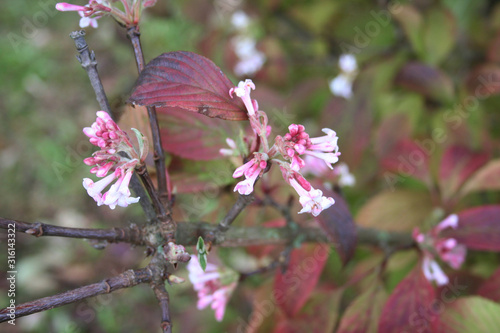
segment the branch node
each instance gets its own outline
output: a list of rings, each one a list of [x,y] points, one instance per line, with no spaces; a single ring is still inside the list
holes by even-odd
[[[43,228],[41,223],[39,222],[37,222],[33,224],[33,227],[25,231],[25,233],[32,235],[36,237],[39,237],[43,235]]]

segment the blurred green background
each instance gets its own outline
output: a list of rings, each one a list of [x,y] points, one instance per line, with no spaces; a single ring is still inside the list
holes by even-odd
[[[303,1],[265,0],[246,2],[235,0],[204,1],[200,0],[166,1],[159,0],[155,7],[145,10],[141,27],[143,47],[147,61],[167,51],[184,50],[198,52],[212,59],[236,83],[240,78],[233,71],[237,57],[230,40],[239,32],[231,24],[232,13],[240,9],[253,21],[245,33],[257,41],[257,49],[267,57],[264,66],[252,77],[258,88],[254,96],[264,110],[274,114],[275,130],[284,130],[288,123],[301,121],[314,131],[326,125],[338,131],[343,159],[354,169],[359,183],[355,189],[346,192],[354,212],[372,195],[387,187],[381,174],[374,148],[379,125],[396,114],[404,114],[410,121],[409,134],[414,137],[432,137],[434,128],[443,128],[449,136],[446,145],[460,143],[498,155],[500,130],[500,8],[495,1],[478,0],[408,1],[389,2],[382,0]],[[40,221],[72,227],[101,227],[124,226],[143,219],[139,205],[113,211],[95,205],[80,184],[90,169],[81,162],[94,151],[81,130],[92,123],[99,108],[85,73],[75,58],[76,52],[68,33],[78,29],[79,16],[75,12],[61,13],[54,9],[56,1],[4,1],[0,15],[0,111],[0,216],[30,222]],[[123,245],[110,245],[103,251],[96,250],[86,241],[54,238],[35,238],[17,235],[18,303],[97,281],[131,268],[145,265],[143,250]],[[132,289],[20,319],[15,328],[2,323],[1,330],[15,332],[158,332],[159,316],[155,298],[146,285]],[[107,17],[99,20],[99,29],[87,28],[87,43],[96,54],[99,72],[113,108],[120,111],[137,76],[133,54],[124,30]],[[233,300],[226,316],[230,319],[221,324],[216,323],[210,310],[196,311],[192,287],[186,283],[172,290],[172,315],[177,332],[233,332],[238,324],[237,318],[247,318],[251,309],[244,290]],[[354,97],[348,100],[333,96],[327,83],[339,74],[338,57],[344,53],[355,53],[360,70],[354,85]],[[457,108],[480,85],[487,95],[462,117],[461,123],[447,121],[444,114]],[[469,198],[466,202],[497,203],[498,195]],[[391,4],[411,5],[396,15],[390,14]],[[473,79],[481,73],[492,80],[486,85]],[[409,179],[401,186],[420,189],[422,185]],[[0,268],[7,262],[2,245]],[[6,294],[1,292],[0,307],[6,305]],[[416,62],[425,67],[413,68],[404,66]],[[337,129],[337,119],[348,125]],[[7,284],[2,277],[0,284],[3,290]],[[5,234],[1,232],[0,239],[4,245]]]

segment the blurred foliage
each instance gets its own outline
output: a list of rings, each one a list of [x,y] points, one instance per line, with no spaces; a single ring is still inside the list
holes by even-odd
[[[423,181],[395,174],[396,183],[388,182],[383,162],[387,141],[405,138],[433,143],[430,181],[436,188],[441,152],[456,143],[498,158],[500,146],[500,8],[496,1],[476,0],[443,0],[385,1],[351,0],[273,1],[205,0],[159,1],[156,6],[145,11],[141,27],[143,47],[147,61],[167,51],[186,50],[200,53],[213,60],[236,83],[240,78],[233,73],[236,58],[230,40],[236,34],[229,22],[235,10],[244,10],[253,20],[251,32],[267,61],[253,79],[258,87],[253,96],[270,116],[276,134],[284,132],[289,123],[302,122],[312,134],[324,126],[337,130],[342,158],[356,174],[357,186],[343,191],[351,208],[364,225],[379,226],[383,220],[389,230],[409,230],[439,207],[449,212],[471,206],[499,203],[499,191],[472,193],[450,206],[430,195]],[[55,1],[18,1],[4,2],[0,14],[0,77],[0,173],[0,216],[27,221],[38,221],[76,227],[102,227],[123,226],[143,219],[139,207],[111,211],[105,207],[98,208],[81,186],[82,178],[88,176],[88,167],[80,162],[93,151],[81,129],[93,122],[98,106],[85,73],[75,59],[74,44],[67,34],[78,28],[78,14],[60,13],[54,9]],[[141,250],[115,244],[100,252],[80,240],[32,238],[19,235],[17,241],[19,302],[94,282],[132,267],[139,267],[144,256]],[[131,332],[158,331],[159,316],[156,301],[146,285],[129,290],[20,319],[16,328],[1,326],[14,332]],[[270,297],[265,291],[273,281],[268,275],[241,286],[231,300],[223,324],[216,323],[211,310],[197,311],[190,283],[170,288],[174,325],[176,332],[233,332],[250,320],[252,301]],[[96,54],[103,83],[114,109],[120,112],[137,75],[132,52],[124,31],[108,18],[102,18],[96,30],[87,29],[87,42]],[[319,283],[323,286],[338,286],[382,262],[383,252],[359,248],[351,262],[341,270],[339,257],[331,256]],[[215,221],[232,202],[232,189],[227,188],[218,195],[179,196],[177,213],[184,218]],[[341,53],[353,53],[358,60],[359,72],[354,85],[354,97],[349,100],[332,96],[327,83],[339,73],[338,58]],[[398,253],[387,264],[386,287],[391,292],[417,262],[415,251]],[[499,255],[479,253],[468,259],[467,270],[485,279],[498,265]],[[376,205],[381,196],[394,197],[393,185],[417,198],[420,210],[408,220],[398,221],[408,208],[386,198]],[[277,217],[273,212],[249,209],[240,223],[265,222]],[[348,303],[368,287],[347,287],[340,306],[344,311]],[[192,166],[205,180],[210,179],[211,169]],[[222,257],[229,262],[236,251],[221,250]],[[242,253],[250,268],[266,261],[253,261]],[[381,211],[380,205],[392,205],[391,210]],[[252,288],[256,285],[265,285],[257,294]],[[271,319],[269,315],[261,328],[262,333]],[[2,249],[0,262],[7,262]],[[194,213],[182,208],[194,206]]]

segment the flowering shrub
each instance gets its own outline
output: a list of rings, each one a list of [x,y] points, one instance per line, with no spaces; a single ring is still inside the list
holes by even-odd
[[[85,219],[67,218],[75,226],[25,222],[0,217],[0,228],[37,236],[59,236],[88,239],[96,249],[118,241],[145,248],[136,254],[139,264],[97,283],[0,310],[0,321],[9,321],[76,301],[147,283],[157,301],[141,298],[140,321],[129,312],[131,327],[115,329],[151,331],[160,326],[162,331],[231,332],[445,332],[494,331],[499,326],[500,272],[494,252],[500,252],[500,165],[495,113],[498,64],[498,25],[486,20],[477,21],[459,2],[388,4],[313,1],[292,6],[284,2],[230,2],[167,4],[151,8],[157,1],[90,1],[79,4],[57,3],[56,10],[78,12],[80,27],[94,27],[110,17],[127,31],[139,74],[134,85],[124,82],[131,74],[122,66],[127,57],[95,55],[80,30],[73,33],[79,61],[88,75],[97,98],[95,122],[78,134],[96,151],[78,154],[93,176],[83,178],[85,209]],[[105,312],[84,324],[79,306],[70,317],[86,331],[106,331]],[[37,97],[41,90],[37,74],[23,79],[23,90]],[[122,108],[108,102],[104,86],[112,88],[128,98]],[[0,167],[14,165],[21,148],[14,147],[2,155]],[[63,217],[70,215],[65,203],[59,208],[52,203],[48,211]],[[10,189],[5,199],[7,212],[23,203],[12,201]],[[40,143],[34,143],[41,156],[58,159]],[[122,51],[123,38],[116,43],[106,38],[106,47]],[[101,220],[100,229],[87,228],[91,218]],[[111,256],[118,266],[123,247]],[[90,40],[110,37],[103,29]],[[147,58],[142,53],[141,38],[146,38]],[[62,126],[50,126],[46,133],[58,133]],[[80,277],[88,280],[102,278],[97,274]],[[41,48],[47,35],[35,38]],[[163,52],[165,48],[197,50]],[[112,312],[117,302],[113,299],[107,305]],[[252,77],[235,83],[233,77]],[[78,18],[75,13],[57,17]],[[147,7],[152,19],[142,15]],[[27,274],[20,264],[19,275]],[[58,271],[58,279],[68,279]],[[476,46],[467,48],[464,40]]]

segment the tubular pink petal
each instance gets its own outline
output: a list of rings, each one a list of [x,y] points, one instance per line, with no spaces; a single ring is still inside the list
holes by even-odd
[[[88,8],[81,6],[71,4],[67,3],[57,3],[55,7],[57,11],[86,11]]]

